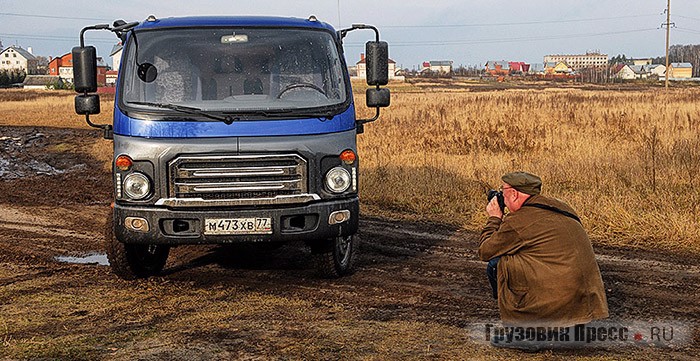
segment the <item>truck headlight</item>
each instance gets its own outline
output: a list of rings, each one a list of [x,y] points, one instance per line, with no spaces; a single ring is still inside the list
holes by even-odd
[[[335,167],[329,171],[326,175],[325,183],[329,190],[335,193],[341,193],[345,191],[350,187],[351,183],[351,177],[349,172],[345,169],[341,167]]]
[[[124,179],[123,185],[123,189],[127,197],[135,200],[139,200],[145,198],[150,192],[151,185],[149,179],[143,174],[138,172],[134,172],[127,175]]]

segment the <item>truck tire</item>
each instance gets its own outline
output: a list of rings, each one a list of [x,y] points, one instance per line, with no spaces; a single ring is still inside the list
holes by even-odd
[[[125,244],[116,239],[114,235],[114,229],[113,214],[111,211],[107,220],[105,236],[106,236],[106,247],[107,257],[113,272],[119,277],[126,280],[131,280],[139,278],[146,278],[160,273],[164,267],[169,253],[170,247],[166,245],[144,244]]]
[[[355,235],[340,237],[336,237],[326,241],[314,243],[311,248],[313,260],[319,275],[325,278],[337,278],[349,275],[354,272],[354,265],[357,251],[358,241]]]

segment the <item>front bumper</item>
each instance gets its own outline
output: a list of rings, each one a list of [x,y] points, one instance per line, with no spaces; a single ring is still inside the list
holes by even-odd
[[[359,200],[357,196],[345,199],[317,202],[299,206],[279,206],[272,208],[265,207],[238,209],[177,210],[158,207],[127,206],[115,204],[114,213],[115,236],[120,242],[127,243],[185,245],[183,244],[215,244],[249,242],[282,242],[304,240],[317,240],[350,235],[357,233],[359,218]],[[222,218],[272,218],[272,234],[215,235],[204,234],[205,219]],[[149,226],[147,231],[136,231],[126,227],[125,222],[126,217],[138,217],[146,220]],[[351,216],[348,220],[338,224],[329,224],[329,216],[333,211],[349,210]]]

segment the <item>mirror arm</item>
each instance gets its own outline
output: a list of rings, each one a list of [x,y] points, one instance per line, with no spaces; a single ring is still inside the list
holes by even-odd
[[[376,41],[378,42],[380,41],[379,32],[377,28],[375,26],[363,24],[352,24],[351,28],[341,29],[339,32],[340,38],[342,39],[351,31],[362,29],[370,29],[374,31],[376,35]]]
[[[356,120],[357,125],[360,126],[361,126],[366,123],[372,122],[378,119],[380,114],[380,108],[378,107],[376,107],[376,112],[374,117],[369,119],[360,119]]]
[[[102,129],[103,131],[103,135],[104,139],[113,139],[113,126],[109,124],[96,124],[91,122],[89,116],[89,114],[85,114],[85,119],[87,124],[92,127],[95,128]]]
[[[84,47],[84,33],[89,30],[107,30],[115,33],[115,34],[119,39],[123,33],[130,31],[135,27],[141,23],[138,22],[124,23],[122,21],[121,25],[117,25],[116,21],[113,28],[108,24],[99,24],[86,27],[81,30],[80,35],[80,48]]]
[[[99,24],[97,25],[89,26],[82,29],[80,33],[80,47],[83,48],[85,47],[84,43],[84,33],[89,30],[111,30],[109,24]]]

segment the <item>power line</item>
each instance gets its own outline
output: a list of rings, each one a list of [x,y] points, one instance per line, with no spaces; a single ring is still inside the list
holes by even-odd
[[[700,18],[689,17],[687,16],[678,15],[674,15],[674,17],[684,18],[685,19],[689,19],[693,20],[700,21]]]
[[[14,16],[19,17],[42,18],[56,19],[79,20],[86,20],[105,21],[109,21],[102,18],[97,18],[75,17],[68,17],[62,16],[44,15],[30,14],[10,13],[0,13],[0,16]]]
[[[641,14],[639,15],[635,15],[612,17],[591,18],[583,19],[553,20],[545,20],[535,21],[519,22],[497,23],[485,23],[463,24],[435,25],[383,25],[382,28],[444,28],[467,27],[477,27],[500,26],[532,25],[547,24],[562,23],[585,22],[592,21],[615,20],[630,18],[635,18],[657,16],[659,14]]]
[[[503,38],[481,39],[466,40],[444,41],[427,41],[405,42],[392,42],[390,46],[394,47],[424,45],[444,46],[457,45],[461,45],[499,43],[526,42],[533,41],[552,40],[576,38],[594,37],[632,33],[637,33],[651,31],[657,31],[657,28],[648,28],[644,29],[637,29],[620,31],[596,33],[574,34],[552,36],[530,37],[515,37]],[[346,43],[346,46],[356,47],[365,45],[361,43]]]
[[[0,37],[13,38],[27,39],[34,40],[41,40],[64,41],[68,41],[77,43],[79,40],[78,36],[72,37],[65,36],[43,35],[22,34],[10,33],[0,33]],[[106,38],[98,39],[88,39],[92,42],[107,43],[114,44],[119,41],[115,36],[115,40],[104,39]]]
[[[700,34],[700,31],[692,29],[688,29],[679,27],[676,27],[675,30],[678,31],[686,33],[696,34]]]

